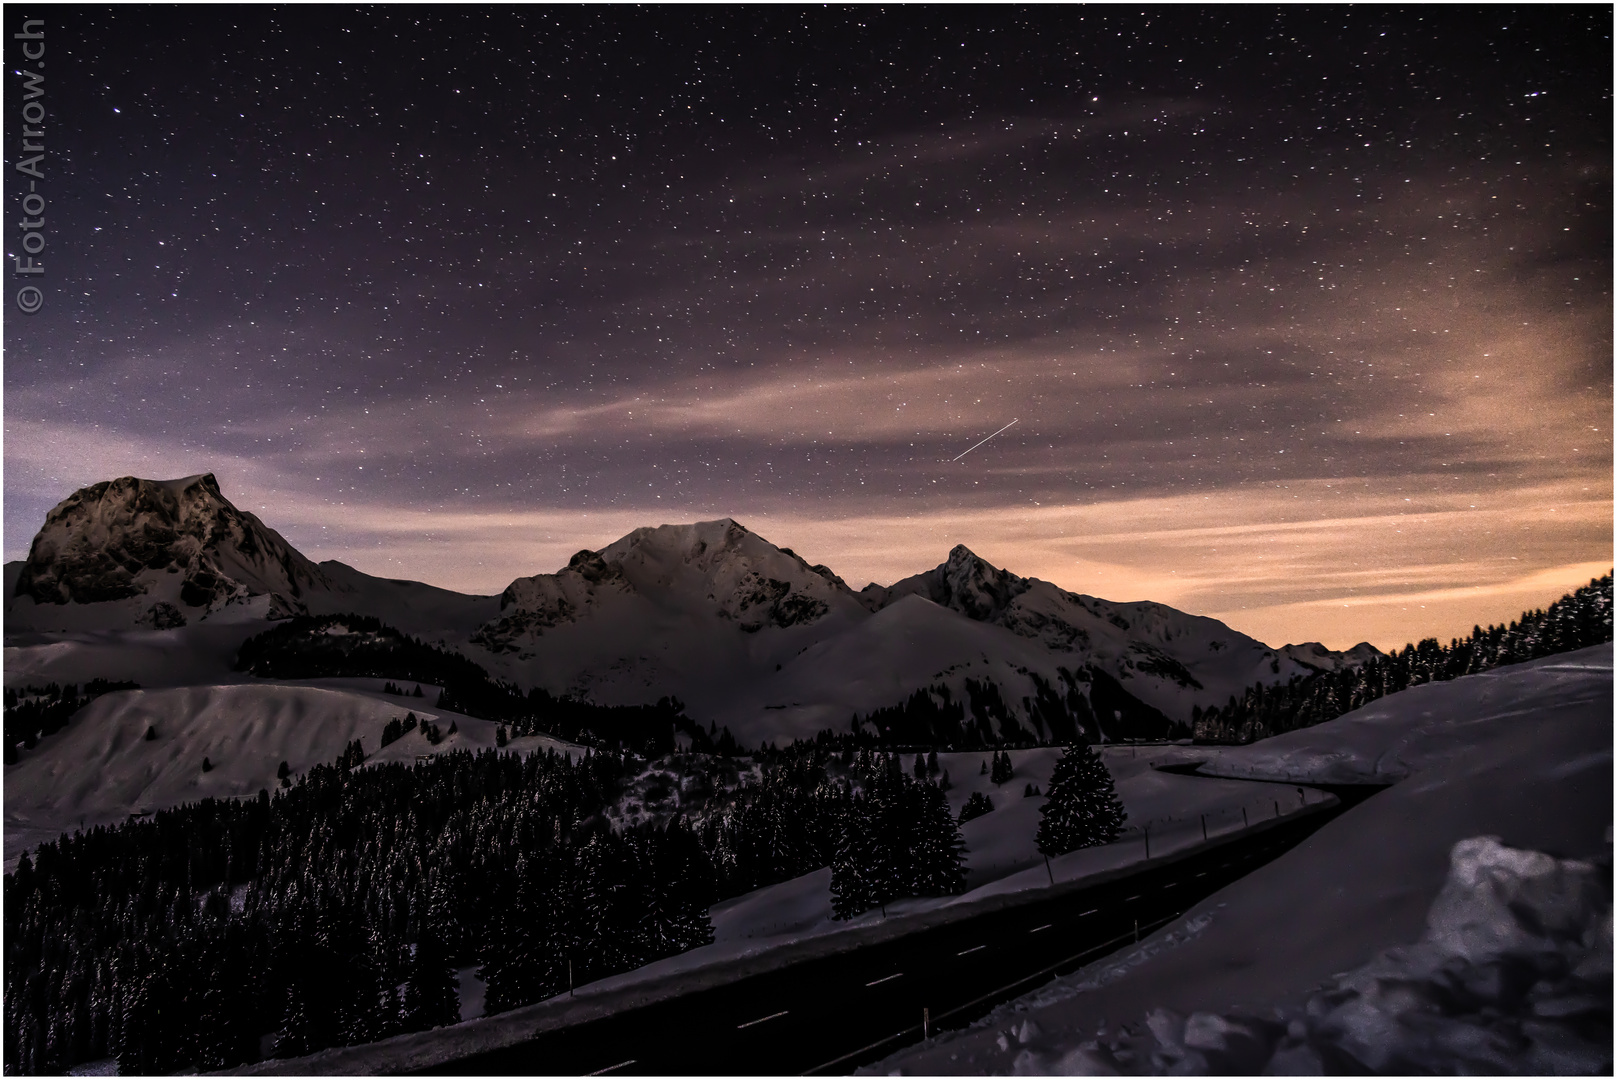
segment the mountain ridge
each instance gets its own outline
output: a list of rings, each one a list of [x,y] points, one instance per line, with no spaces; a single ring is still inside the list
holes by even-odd
[[[1052,702],[1068,702],[1086,736],[1128,737],[1128,716],[1163,718],[1174,729],[1188,730],[1194,708],[1219,704],[1257,682],[1278,682],[1357,662],[1376,652],[1336,653],[1314,643],[1274,649],[1217,621],[1147,601],[1116,604],[994,566],[959,544],[940,565],[884,587],[873,583],[855,593],[839,575],[755,534],[732,518],[638,528],[597,550],[581,550],[556,572],[515,578],[498,597],[472,596],[409,581],[376,578],[338,562],[313,563],[257,518],[232,506],[210,473],[171,481],[121,478],[80,489],[52,510],[20,570],[7,569],[7,630],[53,634],[88,629],[139,635],[210,621],[259,623],[300,614],[367,614],[474,659],[496,678],[604,705],[646,704],[669,694],[686,702],[695,718],[728,726],[742,741],[804,737],[931,694],[938,703],[967,703],[975,728],[1006,737],[1036,729],[1048,738]],[[1099,685],[1108,704],[1097,719],[1090,705]],[[76,642],[88,665],[99,646]]]

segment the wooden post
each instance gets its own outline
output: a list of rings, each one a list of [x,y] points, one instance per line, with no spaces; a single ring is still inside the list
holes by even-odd
[[[1051,868],[1049,859],[1047,855],[1044,855],[1044,860],[1051,885],[1053,886],[1054,882],[1053,877],[1053,872]]]
[[[1247,809],[1243,806],[1242,810],[1243,816],[1243,828],[1245,828],[1249,825],[1247,813]]]
[[[1205,812],[1201,816],[1202,831],[1205,842],[1208,838]]]
[[[1278,800],[1274,800],[1275,814],[1276,818],[1280,817],[1280,813],[1278,807]]]

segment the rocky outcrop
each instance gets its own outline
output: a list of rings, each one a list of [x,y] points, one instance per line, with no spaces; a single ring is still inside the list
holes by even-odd
[[[178,594],[152,605],[144,619],[158,627],[183,625],[184,614],[169,601],[206,610],[268,593],[274,611],[301,611],[300,597],[309,589],[329,587],[322,572],[252,514],[240,510],[224,498],[212,473],[167,482],[125,477],[79,489],[50,512],[17,579],[14,596],[31,598],[36,604],[90,604],[146,596],[170,575],[179,575]]]

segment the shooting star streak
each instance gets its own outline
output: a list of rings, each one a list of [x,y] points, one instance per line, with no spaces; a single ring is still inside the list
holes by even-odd
[[[951,460],[951,463],[959,460],[974,450],[992,439],[1018,422],[1018,419],[1014,418],[1011,422],[992,434],[966,450],[962,454]]]

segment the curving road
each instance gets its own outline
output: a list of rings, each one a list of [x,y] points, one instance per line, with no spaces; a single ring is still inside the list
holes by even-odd
[[[1332,789],[1342,803],[1105,884],[931,929],[840,955],[815,959],[722,986],[544,1034],[530,1041],[436,1065],[430,1073],[468,1075],[765,1075],[848,1072],[923,1037],[923,1026],[962,1027],[997,1004],[1119,948],[1182,914],[1219,889],[1296,845],[1341,811],[1380,789]]]

